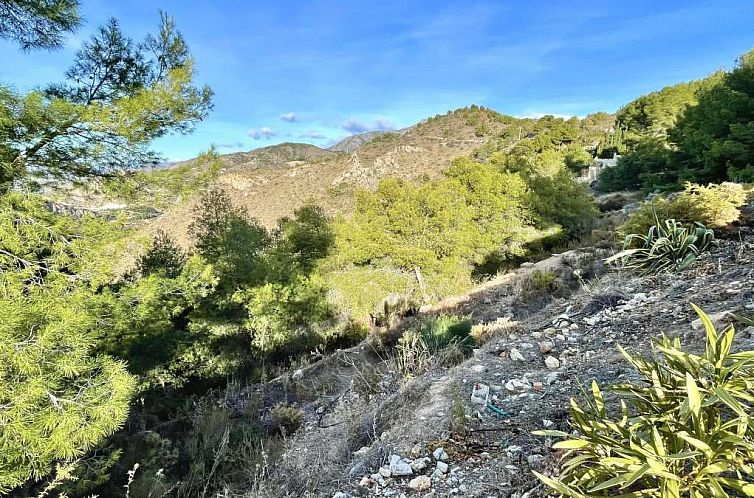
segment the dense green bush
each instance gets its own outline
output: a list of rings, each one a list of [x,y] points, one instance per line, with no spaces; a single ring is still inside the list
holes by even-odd
[[[0,495],[30,479],[38,480],[52,471],[55,462],[68,462],[82,455],[123,425],[134,388],[134,380],[127,372],[124,364],[109,357],[95,354],[93,344],[98,317],[90,312],[87,291],[59,293],[51,291],[24,298],[0,297],[0,402],[0,413]]]
[[[186,260],[186,254],[164,231],[158,230],[147,250],[140,256],[136,266],[138,274],[142,276],[148,276],[152,274],[159,273],[163,274],[168,277],[173,278],[179,274]]]
[[[575,434],[557,431],[540,431],[535,434],[565,439],[554,444],[552,448],[566,451],[558,479],[535,473],[544,483],[562,496],[579,497],[588,496],[665,497],[749,496],[753,494],[754,431],[751,416],[754,400],[750,391],[754,378],[754,351],[731,353],[734,336],[733,327],[718,333],[709,318],[699,309],[694,307],[702,321],[706,334],[706,347],[703,356],[682,351],[679,339],[664,338],[655,345],[656,357],[649,359],[633,356],[620,349],[639,375],[638,381],[612,386],[611,390],[620,396],[620,413],[617,418],[610,415],[610,408],[595,380],[592,385],[592,398],[581,404],[571,400],[571,415]]]
[[[269,233],[257,221],[249,217],[246,211],[235,206],[223,190],[213,189],[201,196],[199,204],[195,209],[195,218],[189,227],[190,234],[194,240],[194,247],[197,253],[213,265],[220,279],[219,285],[225,293],[231,294],[238,285],[252,285],[265,281],[265,268],[262,254],[270,242]]]
[[[739,208],[745,203],[748,193],[741,185],[732,183],[703,186],[687,183],[684,191],[671,197],[659,196],[650,201],[643,204],[637,211],[633,212],[625,224],[621,226],[620,231],[625,235],[632,233],[646,233],[651,225],[655,225],[655,218],[666,219],[671,218],[690,225],[697,222],[711,228],[719,228],[727,225],[737,220],[740,214]]]
[[[540,177],[531,179],[529,184],[533,194],[532,204],[535,210],[546,224],[554,223],[562,228],[562,239],[577,238],[589,234],[594,227],[597,218],[598,210],[585,184],[575,182],[569,171],[562,170],[551,177]]]
[[[498,269],[523,257],[534,247],[541,249],[545,238],[550,239],[550,244],[589,233],[597,211],[585,187],[576,183],[565,165],[564,156],[554,148],[552,135],[529,141],[515,153],[492,157],[489,164],[477,163],[465,158],[456,159],[441,179],[418,185],[391,179],[382,181],[375,192],[358,192],[356,200],[356,211],[351,219],[337,223],[336,251],[328,264],[328,273],[336,300],[352,313],[373,313],[378,302],[391,293],[409,296],[425,301],[463,292],[472,286],[474,277],[494,274]],[[375,290],[370,299],[362,288]]]

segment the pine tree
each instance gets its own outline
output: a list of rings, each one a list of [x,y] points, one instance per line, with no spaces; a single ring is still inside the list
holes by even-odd
[[[37,177],[76,180],[83,176],[109,176],[116,171],[129,170],[156,163],[161,159],[147,147],[151,141],[171,132],[187,133],[211,110],[212,91],[207,87],[199,88],[193,85],[193,63],[184,40],[172,18],[163,13],[158,36],[148,36],[138,44],[123,34],[117,21],[112,19],[95,34],[78,52],[73,65],[66,73],[67,81],[24,95],[0,86],[0,192],[9,188],[13,182],[33,173]]]
[[[0,0],[0,38],[10,39],[20,44],[22,50],[59,48],[63,41],[63,35],[74,31],[82,21],[78,11],[79,3],[75,0]]]
[[[141,276],[146,276],[157,273],[162,274],[170,278],[175,278],[180,272],[186,260],[186,255],[182,249],[172,240],[168,234],[161,230],[158,230],[149,249],[140,257],[137,264],[137,268]]]
[[[118,227],[108,227],[107,221],[90,218],[76,220],[47,212],[41,199],[13,193],[0,196],[0,495],[30,479],[40,479],[50,471],[54,463],[75,459],[118,428],[125,419],[135,382],[121,362],[96,354],[96,336],[105,323],[97,309],[93,287],[108,277],[109,264],[101,252],[110,242]]]
[[[45,293],[31,298],[12,299],[0,297],[0,387],[0,495],[30,479],[40,479],[50,472],[55,462],[75,459],[120,427],[125,420],[135,381],[127,372],[124,364],[111,358],[93,354],[93,331],[98,326],[96,318],[87,310],[87,293],[75,294]]]

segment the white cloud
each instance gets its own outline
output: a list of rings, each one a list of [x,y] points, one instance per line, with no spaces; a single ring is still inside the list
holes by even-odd
[[[247,130],[247,135],[255,140],[262,140],[260,139],[269,140],[278,134],[276,132],[268,127],[262,127],[260,128]]]
[[[385,131],[394,130],[397,128],[395,124],[386,118],[377,118],[370,121],[366,121],[351,117],[342,124],[342,129],[351,133],[362,133],[372,131]]]

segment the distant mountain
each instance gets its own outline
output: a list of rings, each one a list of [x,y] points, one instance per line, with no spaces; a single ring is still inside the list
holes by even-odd
[[[355,151],[379,136],[382,136],[389,133],[398,133],[400,132],[382,131],[375,131],[371,132],[367,132],[354,135],[345,138],[328,148],[328,150],[340,152],[346,152],[350,153]]]
[[[383,178],[392,177],[410,181],[423,181],[441,176],[453,159],[485,150],[484,145],[493,142],[495,149],[511,147],[520,141],[529,139],[532,134],[521,131],[537,129],[537,120],[512,118],[488,109],[472,106],[429,118],[409,128],[393,132],[373,132],[352,136],[328,149],[323,149],[310,144],[286,143],[244,152],[227,154],[220,157],[224,165],[214,183],[225,190],[236,204],[247,209],[249,214],[268,227],[274,226],[279,218],[290,215],[294,210],[310,201],[319,204],[330,215],[350,215],[354,206],[354,192],[359,189],[374,189]],[[174,205],[159,216],[145,222],[144,229],[149,232],[159,228],[167,232],[182,244],[188,244],[187,228],[193,216],[194,199]],[[582,122],[583,131],[590,136],[600,137],[605,128],[614,125],[613,115],[604,114],[604,120]]]
[[[333,151],[320,148],[312,144],[300,143],[291,143],[291,142],[260,148],[247,152],[242,152],[225,155],[223,159],[232,166],[247,168],[267,168],[285,165],[290,165],[290,163],[313,161],[319,160],[336,155]]]
[[[300,162],[315,161],[337,155],[334,151],[320,148],[312,144],[287,142],[280,144],[264,147],[245,152],[238,152],[226,154],[220,156],[228,171],[239,169],[251,170],[261,168],[272,168],[288,166]],[[190,160],[171,163],[166,167],[175,167],[194,161]]]

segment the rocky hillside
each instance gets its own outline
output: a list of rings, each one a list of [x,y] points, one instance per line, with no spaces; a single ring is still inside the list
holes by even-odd
[[[567,404],[595,379],[601,386],[630,379],[634,373],[618,352],[617,345],[645,354],[653,340],[664,334],[680,338],[685,348],[698,352],[704,345],[703,331],[689,303],[700,305],[718,325],[730,323],[735,313],[751,316],[754,311],[754,206],[748,206],[743,223],[722,233],[722,245],[682,272],[641,277],[607,269],[602,262],[604,250],[587,248],[560,254],[489,282],[468,295],[445,301],[421,312],[424,317],[446,313],[461,313],[470,316],[476,331],[489,339],[468,360],[449,368],[442,358],[434,358],[427,372],[407,379],[397,372],[395,358],[385,357],[374,341],[343,351],[266,384],[250,387],[228,402],[242,412],[247,399],[261,399],[266,407],[282,401],[304,407],[305,425],[288,441],[280,464],[270,471],[260,496],[331,496],[339,498],[362,496],[427,497],[546,497],[547,492],[530,471],[553,472],[559,455],[550,449],[551,441],[531,434],[535,429],[554,428],[569,432]],[[550,272],[557,276],[558,286],[549,294],[533,300],[530,282],[535,272]],[[739,324],[734,349],[754,349],[754,327]],[[422,317],[414,317],[386,334],[395,336]]]
[[[511,146],[534,135],[522,132],[536,120],[512,118],[484,108],[472,107],[457,110],[425,120],[411,127],[398,132],[361,134],[347,139],[328,150],[305,144],[284,144],[222,156],[224,167],[215,183],[228,192],[235,203],[247,209],[249,213],[267,226],[273,226],[280,217],[291,214],[295,209],[311,201],[321,206],[330,214],[347,214],[353,209],[354,193],[359,188],[373,189],[382,178],[391,177],[417,181],[438,177],[454,158],[468,155],[492,140],[500,140]],[[149,223],[148,229],[162,228],[179,242],[186,243],[185,229],[190,221],[194,202],[187,202],[169,210]],[[584,133],[599,136],[610,123],[584,121]]]
[[[328,148],[328,150],[339,152],[343,152],[352,153],[376,138],[388,134],[401,134],[408,130],[401,130],[394,132],[377,131],[371,132],[367,132],[354,135],[345,138]]]

